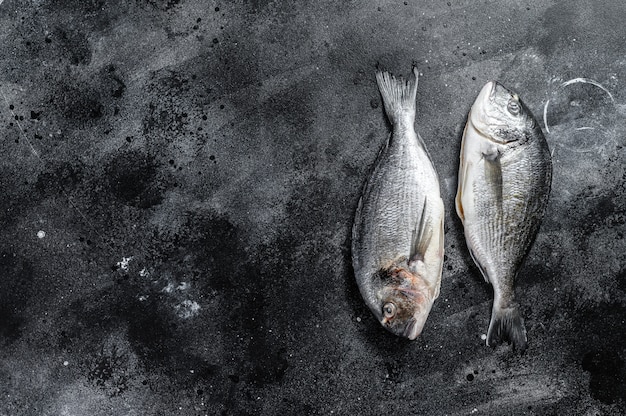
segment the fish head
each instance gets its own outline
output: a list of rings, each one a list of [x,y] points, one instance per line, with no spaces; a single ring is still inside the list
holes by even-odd
[[[497,81],[490,81],[483,87],[475,101],[470,112],[469,120],[480,133],[493,141],[501,144],[505,144],[516,141],[524,142],[527,138],[527,132],[534,127],[535,121],[530,111],[517,94],[511,91]]]
[[[388,278],[380,293],[380,310],[376,314],[383,326],[389,331],[397,335],[414,341],[421,333],[434,301],[428,286],[423,278],[418,274],[403,268],[396,268],[388,271]]]

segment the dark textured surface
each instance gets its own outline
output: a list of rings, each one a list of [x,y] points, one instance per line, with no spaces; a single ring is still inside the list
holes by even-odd
[[[626,6],[621,1],[392,2],[152,1],[5,1],[0,3],[0,152],[0,415],[53,415],[408,414],[621,415],[626,411],[626,243],[625,99]],[[361,299],[350,266],[350,228],[363,181],[388,133],[373,75],[377,62],[397,73],[408,73],[414,60],[420,69],[417,124],[439,172],[446,209],[446,259],[441,291],[421,337],[413,343],[394,337],[379,326]],[[546,218],[517,284],[517,294],[528,328],[529,348],[522,356],[506,345],[490,350],[481,338],[489,322],[492,293],[469,258],[453,207],[460,138],[468,109],[484,82],[495,78],[519,93],[540,121],[547,101],[548,141],[554,153],[553,191]],[[561,84],[579,76],[597,81],[613,95],[590,83]]]

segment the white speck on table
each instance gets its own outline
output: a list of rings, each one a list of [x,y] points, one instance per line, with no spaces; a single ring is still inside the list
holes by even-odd
[[[167,286],[164,287],[161,291],[165,293],[170,293],[172,292],[174,288],[174,284],[172,282],[168,282]]]
[[[129,266],[129,264],[133,257],[131,256],[129,257],[122,257],[122,260],[118,262],[117,261],[117,266],[124,271],[127,271]]]

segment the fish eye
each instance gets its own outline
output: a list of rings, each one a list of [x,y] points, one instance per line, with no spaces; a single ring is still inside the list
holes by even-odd
[[[520,112],[520,107],[519,103],[515,100],[513,100],[513,99],[509,101],[507,105],[507,110],[513,115],[518,115]]]
[[[396,305],[390,302],[386,303],[383,307],[383,314],[385,318],[390,319],[394,317],[396,313]]]

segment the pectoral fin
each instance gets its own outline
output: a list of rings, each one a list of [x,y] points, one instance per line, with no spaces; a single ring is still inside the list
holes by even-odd
[[[456,212],[463,223],[465,220],[465,216],[464,209],[462,203],[463,193],[466,188],[468,179],[469,162],[465,160],[465,144],[468,126],[469,123],[467,123],[464,129],[463,134],[463,138],[461,142],[460,160],[457,187],[457,191],[455,199]]]
[[[409,263],[420,261],[423,262],[425,253],[429,245],[433,235],[433,228],[429,217],[428,219],[426,215],[426,210],[428,199],[425,197],[419,221],[416,223],[412,233],[412,246],[410,252]]]
[[[439,226],[439,230],[440,234],[438,250],[438,254],[443,260],[444,254],[444,217],[442,214]],[[440,289],[440,284],[436,284],[435,291],[434,295],[433,300],[437,299],[439,297]],[[439,276],[441,276],[443,265],[443,261],[442,259],[441,264],[439,271]]]
[[[486,181],[491,186],[497,206],[501,207],[503,199],[503,192],[502,169],[500,159],[500,153],[497,151],[490,153],[483,153],[485,176]]]
[[[459,182],[457,186],[456,197],[454,201],[456,205],[456,212],[459,217],[461,221],[465,221],[465,212],[463,209],[463,192],[468,188],[469,173],[470,163],[464,161],[461,155],[461,166],[459,169]]]

